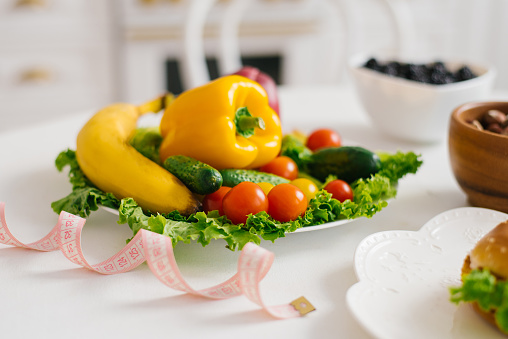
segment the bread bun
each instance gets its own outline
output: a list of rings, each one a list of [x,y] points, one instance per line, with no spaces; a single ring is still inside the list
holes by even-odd
[[[470,254],[470,263],[471,269],[488,269],[493,274],[504,280],[508,277],[508,221],[501,223],[480,239]]]
[[[485,311],[481,309],[477,302],[473,302],[472,305],[473,309],[485,320],[492,325],[496,327],[501,331],[506,334],[506,332],[502,331],[499,327],[496,322],[495,315],[495,311],[493,310],[489,311]]]
[[[477,302],[473,302],[472,305],[474,311],[478,313],[481,317],[492,325],[496,327],[500,330],[501,330],[498,326],[495,319],[495,311],[493,310],[489,311],[485,311],[481,309]],[[469,254],[466,258],[462,267],[462,275],[471,273],[472,268],[471,270],[470,261],[470,257]]]
[[[465,260],[462,269],[462,275],[470,273],[474,269],[487,269],[501,280],[507,280],[508,276],[508,220],[498,225],[483,237],[481,238]],[[495,320],[495,310],[483,311],[475,301],[472,304],[474,310],[488,322],[499,329],[506,334],[508,334],[500,329]]]

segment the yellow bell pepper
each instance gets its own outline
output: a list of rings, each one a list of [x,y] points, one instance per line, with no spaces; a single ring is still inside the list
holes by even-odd
[[[197,159],[218,169],[231,168],[257,168],[264,165],[276,157],[280,151],[282,135],[281,125],[278,115],[269,105],[266,91],[256,82],[244,77],[236,75],[230,75],[217,79],[202,86],[187,91],[181,94],[166,108],[160,124],[160,129],[163,141],[160,147],[160,156],[162,161],[172,155],[185,155]]]

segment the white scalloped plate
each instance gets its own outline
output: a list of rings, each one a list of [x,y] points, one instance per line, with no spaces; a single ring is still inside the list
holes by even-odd
[[[337,226],[351,222],[355,220],[356,219],[347,219],[343,220],[340,220],[326,223],[318,225],[312,226],[303,227],[298,229],[294,232],[292,233],[311,231],[317,230],[324,229]],[[99,206],[104,210],[117,215],[119,214],[118,210],[111,208],[103,206]]]
[[[354,256],[355,269],[359,282],[351,287],[347,293],[347,303],[350,310],[364,328],[375,337],[384,339],[451,338],[506,338],[494,328],[485,322],[467,304],[455,305],[449,301],[449,287],[460,285],[460,273],[464,258],[482,236],[498,224],[508,219],[508,214],[487,209],[470,207],[454,209],[438,215],[425,224],[418,232],[406,231],[391,231],[376,233],[365,238],[358,246]]]

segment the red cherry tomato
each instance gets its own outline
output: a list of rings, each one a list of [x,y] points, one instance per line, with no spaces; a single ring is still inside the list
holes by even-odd
[[[289,180],[293,180],[297,178],[298,174],[298,168],[295,162],[290,158],[286,156],[278,156],[268,163],[260,168],[260,171],[269,173],[277,175],[285,178]]]
[[[255,214],[262,211],[268,212],[268,201],[267,197],[261,188],[257,184],[250,182],[241,182],[241,183],[232,188],[223,198],[223,209],[226,217],[236,224],[245,223],[249,214]]]
[[[324,128],[322,129],[318,129],[312,132],[307,139],[306,145],[310,150],[315,151],[322,148],[329,147],[341,147],[341,137],[338,133],[330,129]]]
[[[207,213],[214,210],[218,210],[220,215],[224,215],[223,206],[223,197],[232,189],[229,187],[223,186],[220,188],[216,192],[206,195],[203,200],[203,210]]]
[[[286,222],[297,219],[301,215],[305,213],[308,205],[307,199],[302,190],[292,184],[284,183],[285,184],[280,184],[271,189],[268,195],[269,207],[268,212],[272,218],[281,222]]]
[[[342,180],[334,180],[330,182],[323,188],[329,193],[332,194],[332,198],[336,199],[342,202],[343,202],[348,199],[352,201],[353,199],[353,192],[349,184],[346,182]]]

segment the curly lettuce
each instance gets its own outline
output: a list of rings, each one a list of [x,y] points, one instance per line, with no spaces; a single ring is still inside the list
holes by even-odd
[[[419,156],[412,152],[406,153],[399,151],[394,154],[390,154],[385,152],[376,152],[381,161],[381,169],[377,174],[381,176],[387,177],[393,184],[408,174],[415,174],[420,166],[422,165],[422,161]]]
[[[245,224],[234,224],[224,216],[220,216],[217,211],[206,212],[198,212],[188,217],[184,217],[176,211],[166,214],[150,214],[143,211],[131,197],[122,200],[119,209],[119,223],[123,224],[127,223],[135,235],[141,228],[169,236],[175,244],[179,242],[188,243],[195,241],[205,246],[209,244],[211,240],[223,239],[228,243],[226,247],[232,250],[241,249],[248,241],[259,245],[261,240],[274,241],[302,227],[312,226],[343,219],[352,219],[360,217],[371,217],[387,205],[386,201],[374,201],[365,194],[360,198],[359,203],[348,201],[341,203],[337,200],[332,198],[328,192],[321,190],[311,201],[305,214],[293,221],[282,223],[275,220],[266,212],[261,212],[248,216]]]

